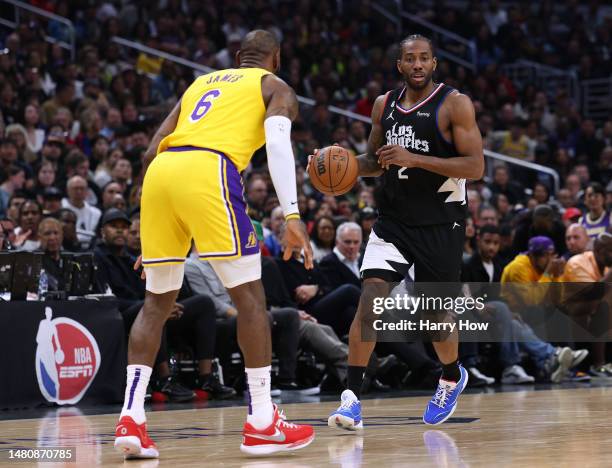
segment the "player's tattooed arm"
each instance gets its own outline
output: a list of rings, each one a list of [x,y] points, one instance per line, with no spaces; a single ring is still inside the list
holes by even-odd
[[[368,140],[367,152],[356,157],[359,165],[359,176],[372,177],[381,175],[384,171],[378,162],[378,158],[376,151],[383,145],[383,131],[381,121],[381,117],[384,107],[385,96],[381,95],[376,100],[374,104],[371,117],[372,119],[372,126]]]
[[[478,180],[484,175],[484,162],[482,138],[476,122],[474,107],[470,98],[465,95],[457,93],[449,96],[444,104],[448,113],[453,143],[460,156],[451,158],[439,158],[434,155],[426,156],[412,153],[397,145],[384,145],[377,152],[379,161],[383,167],[387,168],[391,165],[412,168],[421,168],[447,177],[471,179]]]
[[[170,113],[162,123],[157,131],[154,135],[144,155],[143,168],[143,173],[146,173],[147,168],[156,156],[158,151],[159,144],[165,137],[169,135],[175,130],[180,113],[181,101],[180,99]]]

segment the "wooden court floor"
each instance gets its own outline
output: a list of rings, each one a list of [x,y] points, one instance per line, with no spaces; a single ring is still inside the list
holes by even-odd
[[[150,412],[148,416],[149,432],[160,448],[160,460],[125,462],[112,446],[116,414],[85,416],[76,408],[63,408],[51,411],[44,417],[37,419],[0,421],[0,466],[27,466],[7,460],[7,450],[11,448],[46,446],[76,447],[77,463],[56,464],[43,462],[36,466],[90,467],[94,466],[165,467],[231,466],[267,468],[340,466],[344,468],[365,466],[390,467],[421,466],[446,467],[584,467],[611,466],[610,449],[612,438],[612,387],[537,391],[529,390],[503,393],[462,395],[458,409],[449,422],[435,427],[422,425],[421,414],[428,397],[393,398],[364,401],[365,429],[362,436],[326,427],[326,416],[337,403],[302,403],[283,406],[290,420],[313,423],[316,427],[316,439],[310,446],[294,454],[262,458],[247,458],[239,450],[245,407],[234,407]]]

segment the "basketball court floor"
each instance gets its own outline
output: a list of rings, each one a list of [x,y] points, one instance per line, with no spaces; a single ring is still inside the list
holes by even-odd
[[[263,458],[250,458],[240,453],[241,429],[247,409],[243,406],[217,407],[211,403],[202,402],[186,406],[156,407],[148,413],[149,434],[157,443],[161,453],[160,460],[124,462],[122,456],[113,450],[114,427],[120,407],[77,408],[66,407],[32,411],[0,411],[0,466],[26,466],[7,459],[10,449],[51,446],[76,448],[76,463],[41,463],[36,466],[90,467],[94,466],[167,467],[227,466],[250,467],[305,467],[340,466],[344,468],[374,466],[379,468],[413,466],[440,467],[583,467],[611,466],[610,445],[612,438],[612,384],[607,380],[588,384],[568,384],[561,387],[539,386],[514,386],[482,392],[471,391],[461,397],[458,409],[448,422],[440,426],[426,426],[421,421],[422,411],[429,397],[422,393],[407,397],[389,397],[364,400],[365,430],[359,435],[326,427],[326,416],[338,404],[335,397],[293,397],[303,403],[286,403],[287,398],[277,400],[292,421],[312,423],[315,427],[317,439],[308,447],[295,453]]]

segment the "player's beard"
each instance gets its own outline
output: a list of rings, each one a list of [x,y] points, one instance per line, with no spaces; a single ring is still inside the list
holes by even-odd
[[[425,88],[429,85],[432,80],[433,74],[433,70],[428,73],[423,73],[424,75],[423,79],[416,81],[412,78],[412,74],[408,75],[405,75],[405,80],[408,87],[414,90],[421,90]]]

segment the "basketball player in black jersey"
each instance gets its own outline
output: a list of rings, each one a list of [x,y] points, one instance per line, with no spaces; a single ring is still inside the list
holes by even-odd
[[[431,40],[415,34],[402,41],[397,66],[405,81],[403,86],[378,97],[372,109],[372,128],[369,136],[367,153],[357,156],[360,176],[381,176],[377,199],[379,217],[369,238],[361,269],[363,292],[357,313],[350,329],[348,383],[348,390],[343,391],[341,406],[327,419],[330,426],[353,430],[362,428],[360,394],[365,369],[375,345],[375,341],[362,342],[362,328],[372,324],[372,302],[374,296],[386,296],[389,292],[389,283],[402,281],[409,271],[414,282],[459,282],[467,212],[466,179],[481,179],[484,169],[482,138],[476,123],[474,107],[469,97],[442,83],[434,83],[432,79],[437,64]],[[467,384],[467,373],[458,362],[458,341],[456,331],[454,336],[433,343],[443,367],[443,373],[436,393],[426,408],[423,419],[426,424],[440,424],[450,417],[456,408],[457,398]]]

